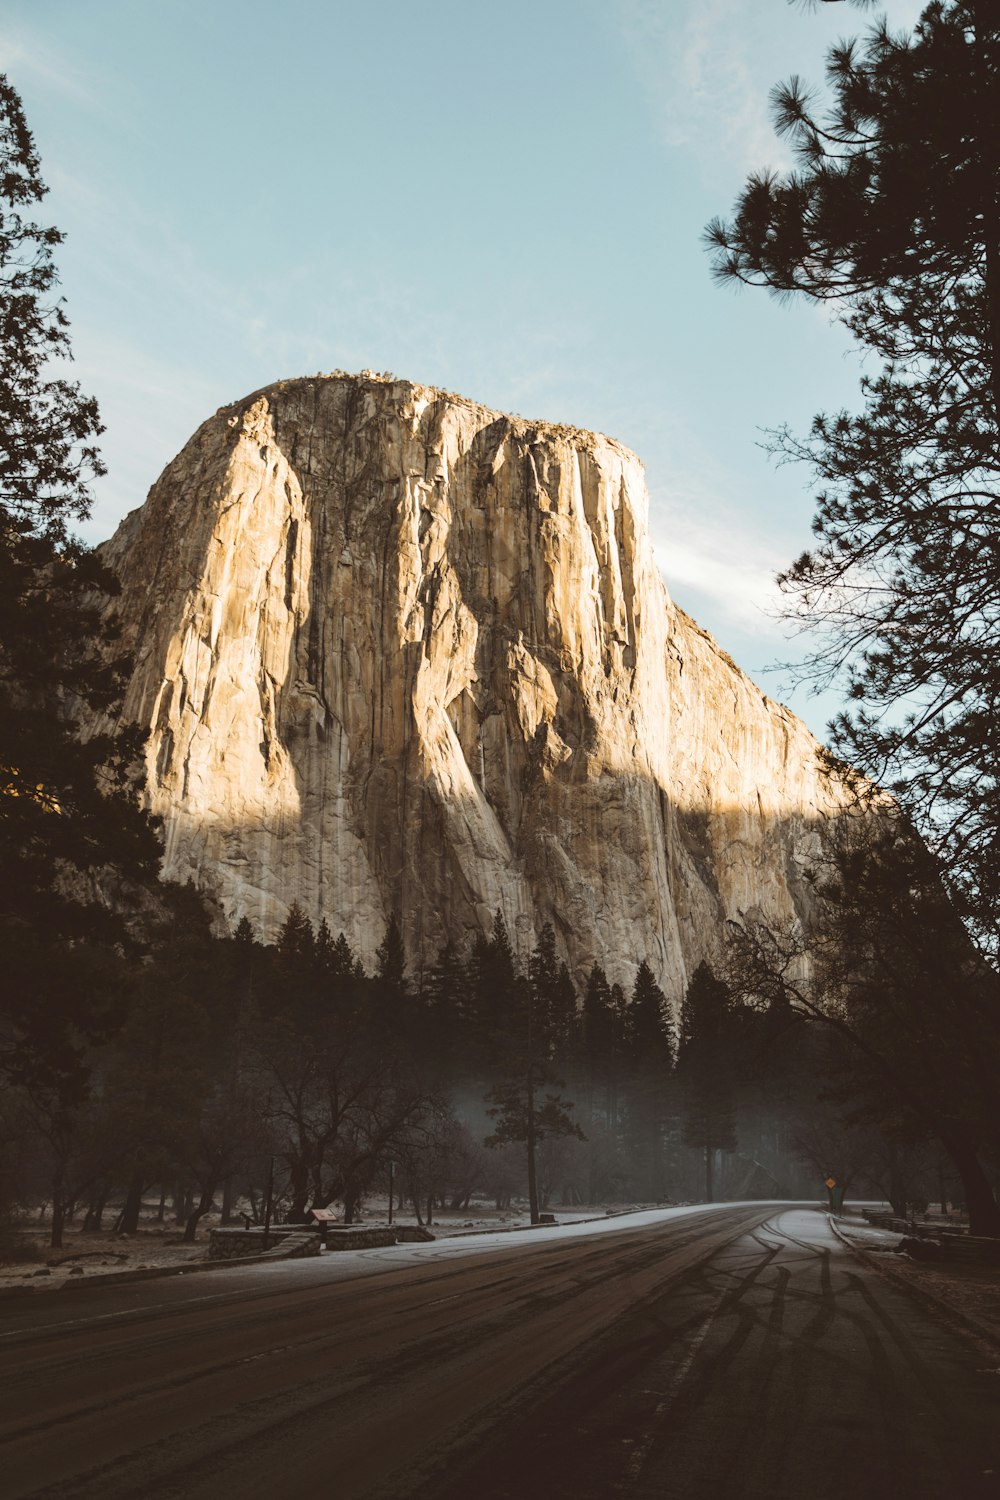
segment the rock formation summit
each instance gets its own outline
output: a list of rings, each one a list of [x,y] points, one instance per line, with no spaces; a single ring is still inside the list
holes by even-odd
[[[165,876],[198,884],[230,923],[245,915],[270,939],[296,899],[316,923],[324,916],[369,965],[395,913],[415,972],[449,939],[461,948],[501,910],[523,954],[547,920],[578,978],[597,960],[626,985],[644,957],[676,1003],[696,962],[717,950],[726,919],[750,911],[776,922],[803,915],[809,903],[803,872],[841,795],[824,777],[818,743],[790,712],[767,698],[669,597],[650,550],[643,468],[618,442],[583,430],[525,421],[414,383],[366,374],[282,381],[221,410],[201,427],[102,551],[122,579],[121,621],[136,662],[124,715],[148,727],[148,799],[165,824]]]

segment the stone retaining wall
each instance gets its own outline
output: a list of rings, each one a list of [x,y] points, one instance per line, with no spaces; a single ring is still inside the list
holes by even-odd
[[[330,1225],[327,1234],[327,1250],[339,1251],[390,1246],[397,1243],[397,1236],[395,1227],[381,1226],[366,1227],[360,1225],[338,1226]]]
[[[207,1258],[211,1261],[237,1259],[264,1254],[278,1258],[294,1258],[321,1254],[321,1236],[319,1226],[271,1226],[268,1247],[265,1251],[265,1232],[259,1225],[250,1229],[212,1228]],[[431,1242],[436,1237],[426,1229],[413,1225],[393,1226],[327,1225],[326,1246],[328,1250],[342,1251],[382,1247],[405,1242]]]
[[[216,1228],[210,1229],[210,1240],[207,1258],[211,1261],[235,1259],[266,1254],[275,1258],[295,1258],[318,1255],[321,1247],[318,1233],[297,1227],[289,1229],[278,1226],[272,1227],[266,1237],[263,1228],[257,1227],[250,1229]]]

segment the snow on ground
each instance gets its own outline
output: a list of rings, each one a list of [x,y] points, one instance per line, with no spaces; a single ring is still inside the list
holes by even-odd
[[[1000,1266],[960,1262],[915,1260],[898,1249],[902,1238],[898,1232],[873,1228],[855,1212],[849,1212],[836,1221],[836,1227],[847,1241],[869,1256],[876,1267],[883,1266],[894,1279],[903,1282],[919,1295],[923,1293],[939,1304],[959,1314],[995,1344],[1000,1344]]]
[[[458,1260],[466,1257],[544,1244],[563,1244],[570,1239],[624,1231],[659,1224],[689,1216],[706,1214],[723,1207],[744,1206],[752,1209],[762,1207],[758,1200],[735,1204],[700,1204],[616,1214],[594,1219],[578,1218],[551,1226],[472,1233],[441,1234],[441,1225],[434,1226],[440,1237],[431,1242],[408,1244],[352,1251],[330,1251],[320,1257],[241,1266],[238,1261],[230,1262],[225,1271],[211,1273],[212,1289],[224,1287],[235,1289],[251,1284],[258,1288],[272,1280],[280,1280],[282,1286],[296,1287],[314,1283],[350,1280],[382,1274],[398,1267]],[[777,1214],[783,1206],[775,1205]]]
[[[711,1213],[723,1205],[695,1204],[605,1214],[596,1209],[556,1212],[557,1224],[529,1228],[513,1212],[500,1224],[494,1216],[453,1218],[433,1225],[435,1241],[355,1251],[330,1251],[317,1258],[249,1265],[231,1262],[199,1279],[211,1293],[280,1281],[283,1285],[298,1286],[384,1274],[394,1268],[445,1261],[541,1244],[555,1245],[584,1236],[599,1236]],[[182,1269],[186,1275],[198,1273],[207,1248],[205,1237],[195,1246],[180,1245],[176,1231],[145,1228],[129,1239],[70,1231],[62,1251],[51,1251],[38,1240],[36,1261],[0,1267],[0,1290],[16,1287],[34,1292],[55,1290],[132,1269]],[[1000,1268],[915,1262],[897,1251],[900,1235],[870,1227],[860,1216],[858,1205],[849,1205],[849,1212],[835,1222],[842,1237],[914,1287],[929,1293],[1000,1339]],[[816,1202],[774,1203],[759,1234],[835,1250],[840,1246],[827,1213]],[[768,1209],[770,1205],[749,1201],[734,1206]],[[385,1221],[377,1211],[367,1222]],[[83,1267],[83,1276],[72,1273],[75,1266]]]
[[[657,1224],[681,1217],[715,1211],[721,1207],[741,1207],[756,1208],[761,1206],[759,1200],[742,1200],[724,1204],[697,1204],[642,1210],[620,1214],[607,1215],[602,1218],[572,1218],[568,1215],[557,1214],[558,1224],[529,1228],[477,1233],[473,1236],[454,1234],[446,1237],[448,1244],[453,1246],[474,1238],[476,1248],[492,1249],[537,1242],[541,1239],[557,1239],[561,1241],[582,1234],[597,1234],[630,1228]],[[437,1243],[445,1244],[444,1236]]]
[[[826,1212],[814,1205],[789,1209],[779,1208],[757,1234],[764,1238],[772,1235],[780,1239],[789,1239],[828,1250],[834,1239]]]
[[[51,1249],[42,1234],[28,1241],[32,1251],[32,1258],[0,1265],[0,1290],[15,1287],[27,1287],[34,1290],[53,1290],[72,1283],[129,1270],[169,1268],[203,1260],[207,1249],[207,1244],[185,1245],[178,1243],[179,1235],[175,1232],[143,1230],[133,1237],[115,1237],[111,1233],[86,1235],[70,1230],[61,1249]]]
[[[896,1253],[902,1237],[899,1232],[876,1228],[863,1219],[847,1213],[837,1220],[838,1226],[852,1242],[861,1248],[873,1253],[883,1252]]]
[[[476,1223],[465,1218],[433,1225],[434,1243],[408,1244],[356,1251],[330,1251],[318,1258],[241,1267],[237,1261],[211,1273],[213,1277],[256,1276],[292,1276],[296,1281],[318,1276],[325,1281],[375,1273],[393,1265],[459,1257],[547,1242],[562,1242],[578,1236],[611,1233],[711,1212],[720,1205],[696,1204],[594,1216],[597,1210],[556,1213],[556,1225],[519,1226],[516,1213],[511,1226],[489,1228],[490,1221]],[[180,1266],[195,1273],[208,1248],[204,1240],[192,1247],[178,1244],[176,1233],[146,1229],[127,1239],[69,1231],[64,1249],[56,1251],[37,1245],[37,1260],[0,1267],[0,1290],[17,1286],[35,1291],[51,1290],[132,1269],[168,1269]],[[83,1267],[83,1277],[71,1271],[73,1266]],[[741,1206],[760,1207],[755,1200]],[[380,1222],[378,1214],[366,1222]]]

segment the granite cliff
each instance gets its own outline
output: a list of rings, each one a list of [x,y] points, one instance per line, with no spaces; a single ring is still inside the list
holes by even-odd
[[[549,919],[578,976],[596,959],[626,984],[644,955],[676,1002],[696,961],[716,950],[724,919],[749,910],[779,921],[807,912],[804,870],[841,795],[823,776],[816,741],[789,711],[767,698],[668,596],[649,547],[643,470],[636,456],[614,441],[586,431],[524,421],[410,382],[365,375],[283,381],[221,410],[200,428],[103,550],[122,579],[121,620],[136,662],[124,712],[148,727],[148,797],[165,822],[165,874],[206,889],[229,922],[244,914],[272,937],[293,899],[346,936],[369,965],[395,911],[416,970],[448,936],[461,945],[501,908],[522,951]]]

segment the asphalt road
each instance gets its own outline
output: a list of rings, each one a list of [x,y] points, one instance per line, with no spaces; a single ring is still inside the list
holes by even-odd
[[[1000,1496],[1000,1369],[856,1260],[815,1211],[743,1204],[581,1234],[486,1248],[459,1242],[288,1265],[38,1296],[6,1318],[0,1345],[0,1492],[5,1500],[36,1496],[201,1500],[205,1497],[320,1495],[337,1500],[501,1500],[694,1497],[698,1500],[969,1499]]]

